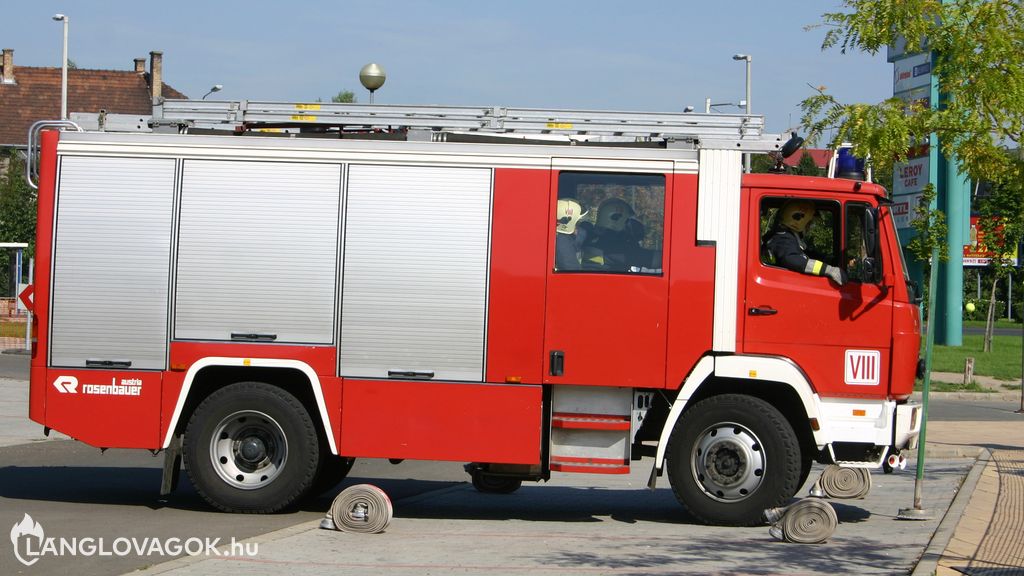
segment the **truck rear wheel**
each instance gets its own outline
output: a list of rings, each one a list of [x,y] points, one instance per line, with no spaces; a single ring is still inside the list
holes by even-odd
[[[703,400],[686,412],[675,426],[667,449],[669,479],[677,498],[693,516],[704,523],[749,526],[763,523],[763,511],[783,504],[796,493],[803,466],[800,446],[792,427],[779,411],[763,400],[746,395],[726,394]]]
[[[243,382],[227,386],[213,393],[200,404],[190,419],[184,436],[183,453],[185,467],[196,490],[213,506],[226,512],[261,513],[278,512],[294,503],[312,488],[320,461],[320,454],[316,429],[305,407],[292,395],[283,389],[260,382]]]

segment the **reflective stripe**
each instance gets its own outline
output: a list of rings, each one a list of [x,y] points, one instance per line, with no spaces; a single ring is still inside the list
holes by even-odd
[[[806,263],[804,272],[808,274],[821,275],[824,267],[824,262],[812,259],[808,259],[807,263]]]

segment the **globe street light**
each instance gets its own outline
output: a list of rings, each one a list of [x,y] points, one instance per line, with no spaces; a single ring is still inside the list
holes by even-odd
[[[223,85],[219,84],[214,84],[211,88],[202,98],[202,100],[205,100],[209,95],[213,93],[218,92],[223,89]]]
[[[69,18],[63,14],[56,14],[51,18],[55,21],[59,21],[63,22],[62,64],[61,97],[61,119],[65,121],[68,117],[67,106],[67,93],[68,53],[68,32]]]
[[[733,59],[737,61],[745,61],[746,77],[746,114],[748,117],[751,113],[751,66],[752,56],[748,54],[734,54]],[[747,153],[744,154],[745,168],[746,173],[751,173],[751,155]]]
[[[366,64],[360,71],[359,78],[361,83],[370,93],[370,104],[373,103],[374,92],[378,89],[383,86],[386,80],[386,74],[383,68],[374,63]]]

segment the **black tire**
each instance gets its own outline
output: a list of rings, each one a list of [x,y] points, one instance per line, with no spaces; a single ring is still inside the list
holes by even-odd
[[[318,470],[316,479],[309,493],[310,496],[318,496],[334,488],[346,478],[354,463],[354,458],[349,458],[341,457],[331,454],[326,446],[321,446],[322,459]]]
[[[791,426],[779,411],[763,400],[746,395],[726,394],[703,400],[684,413],[675,426],[667,447],[669,479],[677,498],[696,519],[708,524],[747,526],[763,524],[763,510],[785,504],[798,490],[803,463],[799,443]]]
[[[499,494],[509,494],[514,492],[520,488],[523,480],[514,478],[494,475],[477,470],[472,473],[472,484],[480,493]]]
[[[303,404],[286,390],[260,382],[242,382],[227,386],[213,393],[198,406],[190,419],[185,432],[183,447],[184,464],[193,485],[202,497],[217,509],[228,512],[253,513],[274,513],[289,507],[305,495],[313,485],[320,460],[320,451],[316,427]]]
[[[797,486],[797,490],[800,490],[805,484],[810,474],[814,461],[813,459],[807,458],[801,458],[802,460],[800,475]]]

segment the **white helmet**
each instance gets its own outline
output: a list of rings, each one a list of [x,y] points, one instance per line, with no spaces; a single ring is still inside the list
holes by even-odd
[[[586,213],[582,208],[579,202],[573,199],[561,199],[557,200],[556,217],[557,224],[556,229],[558,233],[569,234],[574,234],[578,222]]]

